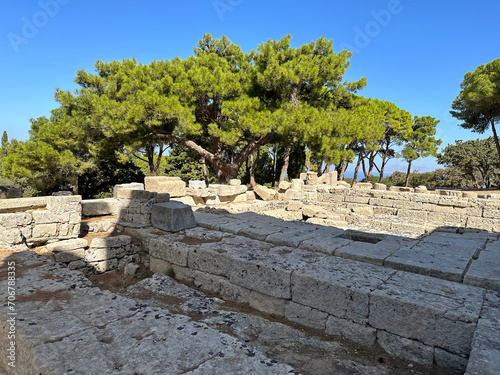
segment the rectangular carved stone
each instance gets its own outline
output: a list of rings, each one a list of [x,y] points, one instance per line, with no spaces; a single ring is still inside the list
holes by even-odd
[[[151,223],[154,227],[167,231],[174,232],[195,227],[196,223],[193,213],[192,208],[189,206],[180,202],[171,201],[166,203],[154,204],[152,208]]]
[[[369,322],[371,326],[407,338],[417,340],[427,345],[440,347],[453,353],[466,355],[470,350],[472,338],[479,315],[485,291],[479,288],[406,272],[399,271],[371,294]]]
[[[366,323],[368,319],[368,305],[370,292],[380,286],[394,271],[347,259],[329,257],[319,262],[304,267],[294,272],[292,276],[292,300],[302,305],[309,306],[338,317],[360,323]]]

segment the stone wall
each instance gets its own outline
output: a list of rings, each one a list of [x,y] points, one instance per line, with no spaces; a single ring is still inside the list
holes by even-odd
[[[500,195],[491,194],[483,198],[465,197],[459,191],[454,195],[412,193],[361,189],[342,189],[335,188],[318,191],[317,200],[306,202],[301,208],[302,213],[308,218],[342,221],[352,224],[362,224],[389,231],[405,231],[420,234],[431,232],[437,228],[449,227],[452,232],[460,228],[468,231],[481,230],[496,232],[500,232]]]
[[[116,270],[123,270],[127,264],[141,262],[140,251],[143,248],[139,242],[134,243],[131,237],[126,235],[118,235],[120,236],[94,238],[89,244],[86,239],[80,238],[53,243],[46,246],[46,255],[51,257],[56,261],[63,264],[73,270],[78,270],[82,272],[87,276],[99,273]]]
[[[32,246],[45,243],[49,241],[54,241],[73,238],[77,238],[80,234],[81,214],[81,196],[48,196],[50,197],[25,198],[4,200],[0,201],[0,247],[4,249],[8,249],[20,251],[25,250]]]

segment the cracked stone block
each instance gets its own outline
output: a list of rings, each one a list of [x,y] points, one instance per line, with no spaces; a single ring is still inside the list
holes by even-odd
[[[181,197],[186,195],[186,186],[185,182],[178,177],[154,176],[146,176],[145,179],[145,189],[149,191],[161,193],[169,193],[171,197]]]
[[[370,313],[369,322],[371,326],[405,338],[416,340],[431,346],[437,346],[456,354],[465,355],[469,353],[471,346],[472,338],[479,315],[485,291],[483,289],[425,276],[401,271],[397,271],[391,278],[387,280],[375,290],[371,292],[369,309]]]
[[[292,274],[292,300],[303,305],[309,306],[343,319],[348,319],[357,323],[367,323],[369,313],[369,297],[371,292],[381,286],[390,276],[394,271],[347,259],[328,257],[320,261],[301,268]]]
[[[420,364],[429,366],[433,364],[434,356],[434,349],[432,346],[426,345],[418,341],[409,339],[389,333],[380,329],[377,333],[377,341],[381,346],[385,350],[390,354],[398,357],[407,359]]]
[[[375,343],[377,330],[367,325],[354,322],[352,320],[339,318],[328,314],[328,319],[326,320],[325,333],[342,337],[347,339],[367,346],[371,346]]]
[[[324,330],[328,316],[328,314],[304,305],[299,304],[292,301],[287,301],[285,308],[285,318],[291,321],[310,327],[317,329]]]

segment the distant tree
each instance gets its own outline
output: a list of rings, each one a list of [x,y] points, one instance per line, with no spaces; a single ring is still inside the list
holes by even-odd
[[[474,184],[476,188],[480,188],[484,186],[489,189],[497,179],[500,174],[499,164],[495,156],[496,151],[495,142],[492,136],[488,138],[466,141],[457,140],[454,145],[447,145],[438,156],[438,163],[454,169],[458,171],[462,177]]]
[[[464,122],[459,125],[466,129],[470,129],[474,132],[483,133],[491,126],[498,157],[500,161],[500,145],[495,123],[500,120],[500,58],[484,65],[480,65],[475,71],[466,73],[461,84],[461,91],[455,100],[453,101],[451,115]]]
[[[215,175],[210,171],[206,177],[203,170],[203,165],[200,156],[192,151],[181,146],[176,145],[172,148],[167,156],[165,156],[164,169],[161,174],[166,176],[179,177],[187,183],[190,180],[203,180],[207,179],[207,182],[215,182]]]
[[[440,121],[430,116],[425,116],[421,117],[415,116],[411,132],[408,136],[408,141],[401,152],[401,156],[408,162],[408,166],[405,183],[405,186],[408,186],[410,177],[411,165],[413,161],[421,157],[436,156],[438,147],[441,143],[441,140],[437,140],[434,136],[436,133],[436,127],[439,122]]]

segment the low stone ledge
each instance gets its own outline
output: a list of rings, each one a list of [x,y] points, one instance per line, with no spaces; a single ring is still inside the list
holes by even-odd
[[[118,210],[117,207],[117,203],[116,199],[110,198],[105,199],[96,199],[82,200],[81,205],[82,203],[82,216],[87,217],[101,216],[112,215],[116,215]]]

